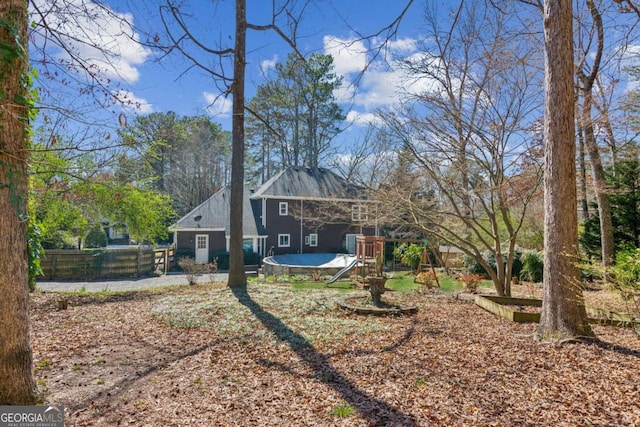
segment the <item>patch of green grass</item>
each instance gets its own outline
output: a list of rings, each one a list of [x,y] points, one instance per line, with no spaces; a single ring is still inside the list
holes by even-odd
[[[490,280],[481,280],[479,284],[479,287],[486,288],[493,288],[493,282]]]
[[[414,282],[414,278],[412,274],[406,273],[396,273],[391,276],[386,282],[385,287],[392,289],[399,292],[406,293],[410,293],[419,290],[423,285]]]
[[[456,292],[462,290],[463,286],[461,283],[452,277],[447,275],[442,274],[437,276],[440,284],[440,289],[445,292]]]
[[[422,388],[426,386],[427,384],[427,383],[426,379],[422,377],[418,377],[415,381],[415,385],[419,388]]]
[[[82,364],[74,363],[72,366],[72,371],[80,371],[83,367],[83,365]]]
[[[48,367],[52,365],[52,362],[48,359],[43,359],[36,364],[34,368],[34,372],[37,372]]]
[[[304,290],[325,289],[327,285],[323,282],[298,282],[296,283],[292,283],[291,285],[291,289],[295,291]]]
[[[350,282],[342,281],[335,282],[331,284],[327,284],[323,282],[311,282],[308,281],[304,282],[291,283],[291,289],[295,291],[306,290],[332,289],[341,290],[352,290],[354,285]]]
[[[99,385],[103,385],[105,384],[105,380],[103,378],[99,378],[96,380],[96,384]]]
[[[333,415],[340,418],[346,418],[352,415],[355,411],[355,410],[351,405],[347,404],[341,404],[334,406],[331,410],[332,415]]]

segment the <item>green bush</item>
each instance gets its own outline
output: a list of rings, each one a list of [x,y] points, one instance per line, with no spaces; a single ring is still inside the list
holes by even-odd
[[[225,271],[229,269],[229,252],[216,252],[211,254],[208,261],[210,262],[217,257],[217,263],[218,271]],[[262,259],[260,255],[250,250],[245,250],[243,254],[245,265],[261,265]],[[178,249],[175,254],[175,259],[179,260],[183,258],[195,258],[195,254],[193,250],[189,249]],[[178,262],[177,266],[180,271],[181,269]]]
[[[77,245],[70,244],[67,240],[64,232],[59,231],[54,233],[53,233],[46,237],[43,237],[41,244],[44,249],[77,249]]]
[[[395,259],[402,263],[403,265],[407,266],[413,270],[417,270],[419,266],[421,261],[424,248],[421,246],[414,244],[409,245],[403,244],[394,249],[394,255]]]
[[[195,254],[194,250],[188,249],[177,249],[174,255],[174,259],[179,260],[183,258],[195,258]],[[179,262],[175,264],[179,267]]]
[[[614,267],[612,268],[613,278],[618,286],[623,289],[629,291],[640,291],[640,248],[622,251],[617,254]]]
[[[640,318],[640,248],[636,248],[631,250],[626,250],[619,252],[616,256],[616,261],[614,266],[608,269],[608,275],[613,288],[617,290],[627,304],[627,310],[633,317]],[[636,327],[635,332],[640,335],[640,327]]]
[[[102,248],[107,246],[108,241],[107,236],[102,226],[98,223],[92,227],[85,237],[85,248]]]
[[[543,276],[544,262],[543,253],[540,251],[526,251],[521,254],[520,259],[522,266],[519,276],[520,279],[532,282],[539,283],[543,281]]]

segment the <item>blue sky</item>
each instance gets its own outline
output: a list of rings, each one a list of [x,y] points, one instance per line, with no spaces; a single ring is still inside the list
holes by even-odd
[[[56,19],[51,14],[48,19],[72,33],[76,39],[108,46],[108,54],[99,53],[82,43],[77,43],[77,51],[113,85],[113,93],[131,104],[123,108],[127,115],[173,111],[181,115],[209,114],[226,129],[230,129],[231,100],[218,97],[220,93],[211,77],[198,70],[190,69],[190,63],[177,53],[164,56],[159,52],[141,46],[135,42],[157,34],[161,41],[166,40],[159,15],[158,5],[165,1],[106,0],[107,12],[115,14],[122,22],[98,10],[90,0],[64,0],[82,10],[96,11],[91,19]],[[417,54],[415,42],[420,36],[421,17],[424,4],[421,0],[416,0],[401,24],[399,33],[387,46],[385,52],[388,62],[376,61],[371,64],[357,87],[348,85],[371,59],[362,42],[352,43],[359,35],[371,35],[390,23],[403,10],[404,2],[382,0],[365,2],[356,0],[316,0],[306,11],[298,32],[299,49],[306,54],[314,52],[334,55],[335,71],[344,77],[344,87],[335,94],[344,101],[343,106],[349,122],[360,125],[369,120],[374,109],[388,107],[398,100],[398,87],[403,75],[392,67],[395,58]],[[234,16],[234,1],[195,0],[186,2],[181,11],[190,15],[190,29],[210,47],[219,47],[218,41],[232,43]],[[251,98],[256,86],[264,82],[263,73],[285,59],[290,50],[273,31],[263,32],[249,31],[247,37],[247,96]],[[248,20],[256,24],[269,24],[271,2],[264,0],[249,0],[247,6]],[[44,9],[63,0],[35,0]],[[198,55],[204,61],[215,61],[215,57]],[[443,10],[447,2],[442,1]],[[64,52],[56,52],[62,57]],[[188,48],[195,55],[196,51]]]

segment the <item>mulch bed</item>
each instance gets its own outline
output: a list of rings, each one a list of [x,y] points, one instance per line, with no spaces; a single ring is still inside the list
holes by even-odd
[[[258,321],[251,333],[218,328],[228,311],[223,307],[203,308],[211,323],[179,327],[167,324],[155,314],[160,299],[192,297],[197,302],[211,297],[211,287],[200,287],[106,295],[76,295],[69,297],[69,309],[57,310],[58,294],[33,294],[31,311],[35,374],[47,402],[65,405],[65,426],[199,426],[451,426],[640,425],[640,340],[631,329],[594,325],[599,340],[558,345],[540,344],[533,339],[536,324],[513,324],[485,311],[466,299],[422,293],[407,296],[419,309],[418,314],[374,319],[331,308],[323,315],[328,319],[363,326],[362,332],[349,334],[341,339],[307,340],[302,329],[289,323],[289,313],[259,299],[273,289],[266,285],[250,290],[242,303]],[[372,322],[381,327],[377,330],[365,329]]]

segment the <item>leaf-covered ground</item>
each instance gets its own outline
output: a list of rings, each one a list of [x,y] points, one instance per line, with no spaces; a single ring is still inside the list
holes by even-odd
[[[387,293],[382,298],[403,300],[418,305],[417,315],[396,317],[363,317],[338,310],[335,302],[346,294],[335,289],[300,291],[277,285],[250,285],[247,293],[213,285],[113,294],[79,294],[69,296],[69,309],[57,310],[58,293],[34,293],[31,310],[35,376],[47,402],[65,405],[66,426],[448,426],[452,425],[541,426],[625,426],[640,425],[640,339],[629,329],[594,325],[599,341],[553,345],[536,343],[533,337],[536,325],[510,323],[483,310],[466,299],[426,292],[409,294]]]

